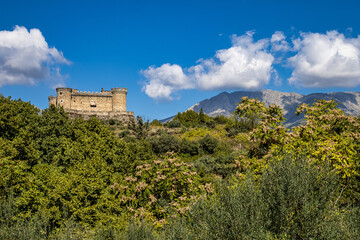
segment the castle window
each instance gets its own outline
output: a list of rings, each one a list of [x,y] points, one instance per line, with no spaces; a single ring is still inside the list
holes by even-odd
[[[63,103],[63,100],[61,98],[60,103]]]
[[[59,95],[62,95],[62,92],[60,92]]]
[[[96,102],[94,101],[90,101],[90,107],[96,107]]]

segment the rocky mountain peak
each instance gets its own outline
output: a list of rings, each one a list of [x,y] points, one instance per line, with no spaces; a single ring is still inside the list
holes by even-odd
[[[335,100],[339,105],[338,107],[348,114],[353,115],[360,115],[360,92],[340,92],[318,93],[314,93],[306,95],[302,95],[294,92],[282,92],[270,90],[263,90],[261,91],[237,91],[229,93],[227,92],[223,92],[209,99],[206,99],[197,103],[189,108],[188,110],[193,110],[197,112],[202,108],[204,112],[210,116],[214,116],[221,115],[230,116],[235,109],[236,105],[240,102],[242,97],[256,98],[266,104],[266,105],[275,104],[279,106],[284,110],[285,118],[287,119],[286,126],[290,127],[298,124],[302,121],[302,117],[295,116],[295,112],[298,106],[303,103],[312,103],[316,100],[324,99],[325,100]]]

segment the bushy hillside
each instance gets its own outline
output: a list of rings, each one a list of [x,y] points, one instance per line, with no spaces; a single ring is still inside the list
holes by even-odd
[[[274,105],[269,106],[255,99],[243,98],[230,119],[222,116],[211,117],[202,112],[189,111],[177,114],[172,121],[164,124],[156,120],[150,123],[140,118],[128,125],[112,120],[103,123],[95,118],[85,121],[81,119],[70,120],[64,110],[52,107],[39,114],[37,108],[26,102],[0,96],[0,239],[355,239],[359,238],[360,162],[360,118],[346,115],[330,101],[321,101],[298,107],[298,114],[305,114],[306,124],[289,130],[283,126],[283,113],[280,108]]]

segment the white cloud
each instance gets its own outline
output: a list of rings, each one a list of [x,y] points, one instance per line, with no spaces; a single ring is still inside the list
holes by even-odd
[[[289,43],[285,40],[286,38],[283,32],[279,31],[276,31],[272,36],[270,41],[271,43],[271,47],[272,51],[281,51],[285,52],[289,50],[290,48]]]
[[[184,69],[177,65],[165,64],[160,67],[151,67],[141,72],[147,80],[143,88],[147,95],[155,99],[161,99],[172,100],[172,95],[176,92],[183,89],[217,90],[258,89],[268,84],[271,78],[275,85],[281,85],[282,79],[275,67],[286,62],[288,67],[292,68],[292,75],[287,81],[291,84],[301,85],[305,87],[354,87],[360,85],[360,35],[356,38],[347,38],[342,34],[336,31],[330,31],[325,34],[317,33],[300,33],[300,37],[293,39],[291,47],[286,40],[285,34],[277,30],[271,37],[255,41],[253,37],[254,32],[248,32],[243,36],[232,36],[232,46],[227,49],[218,50],[213,58],[205,59],[199,59],[195,65]],[[288,57],[291,53],[293,57]]]
[[[269,39],[263,39],[255,42],[252,37],[253,32],[248,32],[247,34],[239,37],[235,36],[232,37],[232,47],[217,51],[214,58],[204,60],[200,59],[198,64],[189,68],[185,73],[180,66],[176,65],[165,64],[158,68],[150,67],[142,72],[147,81],[143,89],[147,95],[155,99],[166,99],[171,100],[171,94],[179,90],[184,89],[197,88],[202,90],[227,89],[257,89],[266,84],[268,84],[273,70],[272,65],[274,58],[267,50],[269,43]]]
[[[302,33],[300,38],[298,38],[293,41],[294,49],[298,53],[287,60],[294,69],[291,78],[288,79],[290,84],[299,84],[305,87],[354,87],[360,85],[360,36],[357,38],[345,38],[343,34],[341,34],[336,31],[330,31],[325,34],[315,33]]]
[[[142,71],[142,73],[148,81],[143,88],[146,94],[152,98],[160,100],[172,100],[171,94],[176,91],[182,89],[188,89],[193,87],[189,79],[184,73],[181,67],[175,64],[171,65],[167,63],[162,65],[161,67],[156,68],[151,66],[146,69]]]
[[[253,33],[250,32],[245,35],[238,37],[234,35],[232,40],[233,44],[232,48],[217,51],[214,58],[200,61],[200,64],[190,68],[189,71],[193,76],[194,80],[199,88],[203,90],[224,89],[257,89],[264,85],[269,83],[274,57],[266,50],[268,46],[268,40],[264,39],[254,42],[252,36]]]
[[[29,31],[24,27],[16,26],[13,31],[0,31],[0,87],[4,85],[21,84],[34,84],[39,81],[46,79],[51,79],[53,83],[58,85],[63,79],[59,72],[58,64],[71,64],[55,47],[49,48],[49,47],[42,34],[39,29],[32,29]]]

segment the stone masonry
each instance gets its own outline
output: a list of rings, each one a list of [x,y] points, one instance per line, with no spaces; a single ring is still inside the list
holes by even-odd
[[[95,116],[102,120],[107,120],[112,119],[127,122],[134,119],[134,113],[126,110],[126,104],[127,88],[112,88],[111,91],[104,91],[103,87],[100,92],[80,92],[76,89],[68,88],[56,88],[57,96],[49,96],[49,106],[54,105],[57,107],[63,107],[64,111],[68,112],[71,118],[81,117],[85,119]]]

